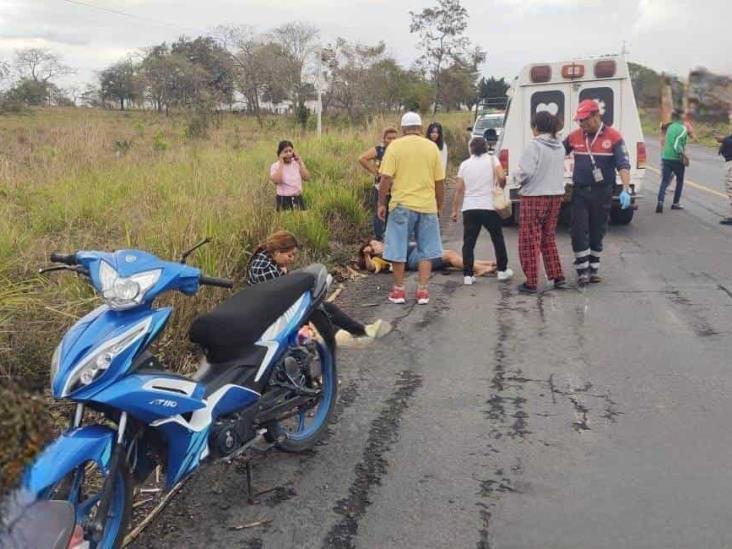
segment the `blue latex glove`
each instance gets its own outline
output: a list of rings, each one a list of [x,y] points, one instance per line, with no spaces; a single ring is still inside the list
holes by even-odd
[[[619,200],[621,207],[623,210],[628,208],[631,204],[631,195],[625,190],[623,190],[620,194],[619,196]]]

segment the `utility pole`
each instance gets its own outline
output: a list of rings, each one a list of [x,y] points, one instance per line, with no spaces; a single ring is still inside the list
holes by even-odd
[[[322,134],[322,54],[323,56],[322,46],[319,46],[317,51],[318,57],[318,71],[316,84],[317,98],[317,134],[320,138]]]

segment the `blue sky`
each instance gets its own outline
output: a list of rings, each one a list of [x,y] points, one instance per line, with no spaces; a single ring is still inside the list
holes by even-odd
[[[79,71],[64,83],[92,80],[97,71],[141,47],[172,40],[182,34],[192,35],[201,34],[220,24],[248,24],[265,31],[287,21],[306,21],[319,27],[324,43],[340,36],[365,43],[386,42],[391,54],[406,66],[417,56],[414,37],[408,31],[410,10],[417,11],[435,2],[424,0],[42,0],[0,0],[0,59],[11,60],[14,49],[31,46],[51,48]],[[524,64],[619,52],[625,40],[630,60],[684,76],[691,67],[705,66],[714,71],[732,74],[731,0],[462,0],[470,15],[469,37],[489,53],[483,70],[485,74],[512,78]],[[134,15],[130,17],[98,10],[72,2],[89,4]]]

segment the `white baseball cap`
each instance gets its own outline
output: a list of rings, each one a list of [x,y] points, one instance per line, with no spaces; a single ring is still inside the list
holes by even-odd
[[[401,122],[401,127],[421,126],[422,122],[421,118],[419,114],[414,112],[408,112],[403,115]]]

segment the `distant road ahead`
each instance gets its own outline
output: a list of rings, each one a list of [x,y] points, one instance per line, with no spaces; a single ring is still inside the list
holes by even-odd
[[[723,185],[724,165],[722,157],[717,155],[717,149],[699,145],[691,144],[688,149],[690,164],[686,172],[686,184],[682,199],[682,203],[687,201],[703,207],[712,213],[721,217],[729,215],[728,203]],[[654,201],[660,182],[660,144],[657,136],[645,135],[648,157],[648,170],[645,177],[643,194],[649,199]],[[666,203],[670,204],[671,197],[667,197]]]

